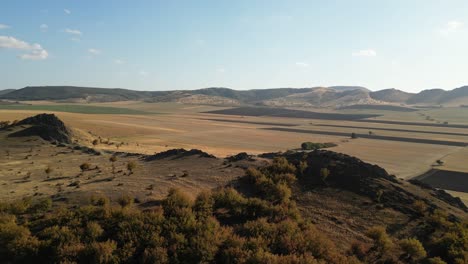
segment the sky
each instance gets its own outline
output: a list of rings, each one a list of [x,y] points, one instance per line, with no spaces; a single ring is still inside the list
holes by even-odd
[[[43,0],[4,0],[0,4],[0,89],[17,88],[42,85],[67,85],[154,90],[196,89],[208,87],[227,87],[239,90],[286,87],[307,87],[341,85],[358,85],[374,90],[393,88],[414,92],[431,88],[453,89],[468,84],[468,0],[326,0],[264,0],[209,1],[105,0]]]

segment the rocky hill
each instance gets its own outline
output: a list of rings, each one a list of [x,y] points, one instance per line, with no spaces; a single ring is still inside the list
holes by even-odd
[[[37,136],[45,140],[53,142],[64,143],[72,143],[71,132],[65,125],[62,121],[53,114],[40,114],[14,123],[4,129],[12,130],[14,131],[7,136],[12,137],[24,137]]]

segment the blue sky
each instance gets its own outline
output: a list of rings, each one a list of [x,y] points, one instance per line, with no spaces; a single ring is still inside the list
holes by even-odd
[[[0,89],[19,88],[30,85],[72,85],[102,87],[117,87],[142,90],[194,89],[213,86],[240,89],[251,89],[281,87],[303,87],[341,85],[361,85],[374,90],[392,87],[412,92],[430,88],[450,89],[468,84],[468,0],[419,0],[317,1],[313,0],[265,1],[244,0],[232,1],[206,1],[104,0],[96,1],[84,0],[40,1],[8,0],[1,3],[0,14]]]

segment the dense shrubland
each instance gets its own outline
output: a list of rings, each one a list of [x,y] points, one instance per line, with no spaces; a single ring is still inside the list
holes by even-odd
[[[208,192],[201,192],[194,201],[177,189],[171,189],[165,199],[158,206],[143,210],[133,205],[133,198],[123,195],[112,203],[106,196],[92,196],[88,205],[69,208],[56,206],[52,209],[50,199],[35,200],[25,199],[9,204],[0,204],[0,258],[1,262],[32,263],[241,263],[394,263],[400,262],[413,263],[467,263],[468,229],[466,223],[451,222],[445,213],[440,211],[429,212],[422,208],[421,217],[425,219],[419,237],[398,239],[389,235],[384,227],[369,228],[367,241],[356,241],[347,252],[340,252],[335,244],[306,219],[302,218],[292,197],[292,189],[295,184],[297,175],[301,176],[304,164],[296,168],[283,158],[276,158],[270,166],[258,169],[248,169],[244,180],[251,188],[242,194],[233,188],[224,188]]]

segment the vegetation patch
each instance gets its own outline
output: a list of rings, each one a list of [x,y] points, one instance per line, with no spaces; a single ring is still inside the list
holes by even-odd
[[[314,150],[318,149],[334,147],[337,146],[335,143],[319,143],[307,142],[303,142],[301,145],[301,149],[304,150]]]

